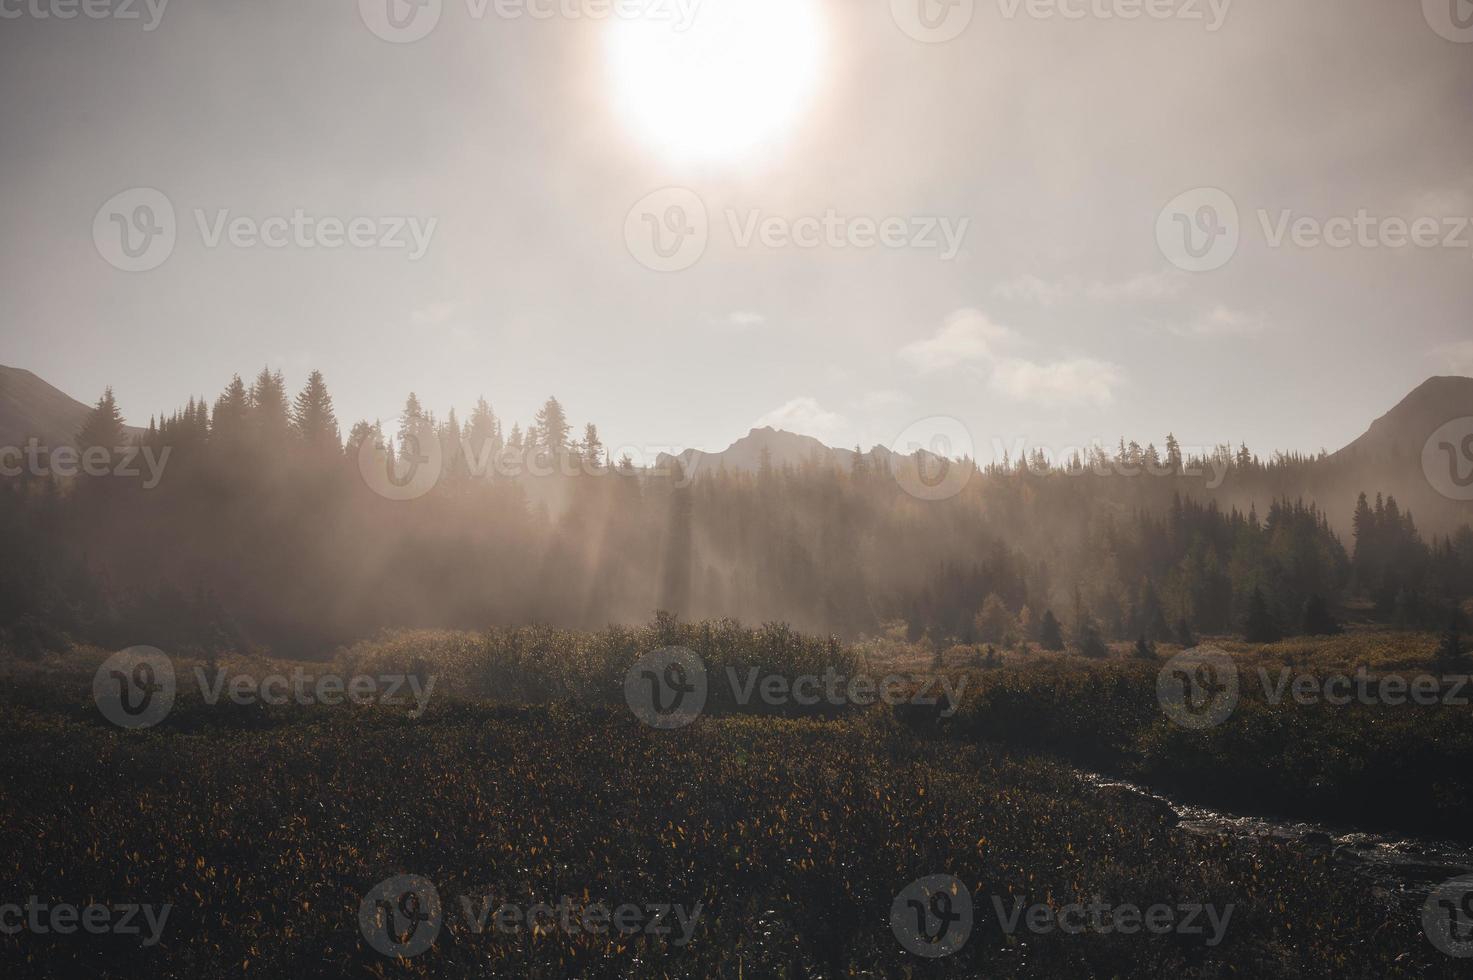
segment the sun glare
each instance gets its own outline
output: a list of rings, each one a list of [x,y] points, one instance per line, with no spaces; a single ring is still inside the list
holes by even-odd
[[[824,32],[816,0],[702,0],[688,4],[657,5],[666,9],[689,7],[688,26],[676,15],[661,20],[652,16],[612,21],[607,34],[607,55],[617,107],[635,134],[677,162],[734,162],[758,152],[790,133],[815,95],[824,57]]]

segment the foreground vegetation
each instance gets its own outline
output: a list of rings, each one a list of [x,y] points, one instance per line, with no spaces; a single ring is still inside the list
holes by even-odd
[[[1238,706],[1222,724],[1202,732],[1181,728],[1167,718],[1157,698],[1157,678],[1165,661],[1181,648],[1162,646],[1149,661],[1123,645],[1102,660],[1045,652],[1032,645],[1003,655],[993,650],[994,669],[982,647],[953,648],[940,657],[928,648],[892,636],[849,647],[806,638],[778,626],[747,631],[731,623],[678,624],[665,618],[643,629],[613,629],[596,634],[546,629],[522,629],[473,634],[433,631],[401,632],[351,648],[345,665],[438,672],[446,689],[471,697],[521,702],[573,698],[619,705],[625,668],[643,651],[679,643],[699,652],[714,675],[737,663],[790,677],[834,667],[839,673],[901,674],[918,687],[939,671],[966,687],[955,717],[938,720],[939,731],[956,739],[1005,745],[1055,755],[1223,809],[1465,840],[1473,839],[1473,769],[1473,704],[1299,704],[1286,689],[1276,705],[1268,697],[1284,678],[1348,676],[1364,668],[1368,677],[1435,675],[1438,635],[1373,630],[1258,645],[1214,638],[1211,645],[1232,655],[1240,677]],[[732,705],[717,685],[707,710],[841,715],[822,706],[801,712],[793,706]],[[1473,683],[1460,696],[1473,703]]]
[[[16,893],[49,901],[173,903],[165,939],[150,949],[127,937],[0,935],[0,954],[16,975],[179,976],[293,975],[302,977],[451,975],[736,977],[741,976],[1436,976],[1451,963],[1426,944],[1411,916],[1334,877],[1326,862],[1274,845],[1246,850],[1227,840],[1193,838],[1089,789],[1058,765],[912,736],[879,711],[839,723],[753,718],[702,719],[680,732],[654,732],[622,711],[582,707],[443,704],[416,722],[384,708],[280,711],[263,727],[124,733],[55,706],[10,704],[12,750],[0,763],[0,812],[8,829],[0,873]],[[358,931],[357,905],[374,883],[399,872],[425,875],[451,908],[461,895],[514,901],[703,902],[706,913],[689,945],[579,934],[479,935],[449,919],[432,949],[409,961],[392,961],[369,948]],[[1005,935],[985,916],[962,951],[943,961],[927,962],[902,951],[888,925],[894,895],[915,878],[954,873],[986,909],[993,895],[1054,906],[1099,898],[1111,904],[1210,903],[1235,909],[1222,945],[1180,935]]]
[[[1455,977],[1459,965],[1428,944],[1412,909],[1302,847],[1189,834],[1140,801],[1088,787],[1059,756],[1117,764],[1148,780],[1222,792],[1363,817],[1377,795],[1395,796],[1396,814],[1451,825],[1467,804],[1468,712],[1268,710],[1250,697],[1223,727],[1203,734],[1171,730],[1154,701],[1155,663],[1017,654],[998,670],[971,669],[960,713],[917,731],[901,713],[878,708],[824,711],[822,717],[742,717],[756,708],[716,701],[689,728],[660,732],[637,722],[622,701],[622,676],[642,652],[675,642],[699,650],[712,669],[746,665],[789,675],[837,667],[923,671],[915,650],[874,644],[855,649],[774,627],[752,630],[729,623],[678,624],[667,618],[643,628],[582,634],[543,629],[395,634],[343,651],[331,668],[347,673],[398,670],[437,677],[436,697],[418,718],[397,707],[207,704],[187,685],[158,727],[127,733],[104,722],[90,698],[99,651],[13,666],[0,693],[10,750],[0,761],[0,814],[9,832],[0,854],[0,876],[14,895],[52,902],[169,903],[175,908],[158,946],[119,936],[0,935],[0,957],[19,976],[447,975],[740,977],[903,976]],[[375,884],[395,874],[425,875],[453,911],[461,900],[703,904],[692,942],[565,932],[480,934],[451,914],[430,951],[400,962],[376,952],[359,932],[358,905]],[[990,912],[993,895],[1007,903],[1208,904],[1234,910],[1223,943],[1211,947],[1199,936],[1003,932]],[[890,902],[911,881],[934,873],[958,876],[981,909],[972,937],[955,956],[930,962],[904,951],[889,927]],[[1326,645],[1234,649],[1242,664],[1293,662],[1307,669],[1415,669],[1424,661],[1423,639],[1345,638]],[[261,674],[305,665],[232,660],[226,672]],[[181,673],[212,664],[178,660]]]

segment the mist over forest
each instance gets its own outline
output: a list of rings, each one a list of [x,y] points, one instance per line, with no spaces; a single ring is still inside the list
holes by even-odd
[[[5,481],[5,537],[11,547],[0,627],[20,649],[42,649],[65,637],[107,644],[145,633],[187,650],[258,649],[311,657],[388,627],[429,626],[475,629],[532,622],[584,629],[645,622],[659,610],[681,618],[774,622],[851,639],[896,630],[938,646],[1032,639],[1047,614],[1074,636],[1112,641],[1238,632],[1255,601],[1265,607],[1276,635],[1292,635],[1347,618],[1440,629],[1473,588],[1473,532],[1453,503],[1423,488],[1416,513],[1386,490],[1408,485],[1397,464],[1360,447],[1309,457],[1226,446],[1186,456],[1174,437],[1091,449],[1054,462],[1044,456],[987,463],[878,449],[775,463],[762,445],[754,467],[728,469],[718,456],[697,459],[688,473],[674,456],[647,467],[611,457],[592,421],[576,427],[555,397],[528,424],[500,419],[483,398],[462,420],[453,409],[439,420],[411,394],[397,421],[341,425],[324,378],[315,371],[294,398],[280,373],[263,369],[247,386],[238,376],[214,402],[196,399],[130,437],[110,391],[90,410],[76,444],[121,456],[130,442],[163,465],[152,480],[81,476],[66,484],[23,476]],[[409,500],[378,494],[362,466],[403,472],[431,440],[435,448],[433,482]],[[1431,383],[1397,411],[1405,417],[1448,385]]]

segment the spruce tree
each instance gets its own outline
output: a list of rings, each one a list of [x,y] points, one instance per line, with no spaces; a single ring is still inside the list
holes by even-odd
[[[331,398],[321,372],[314,369],[301,393],[296,397],[292,411],[292,425],[307,446],[318,450],[336,453],[341,447],[340,433]]]
[[[1465,650],[1461,639],[1459,617],[1454,614],[1436,652],[1434,662],[1437,672],[1443,675],[1473,673],[1473,660]]]
[[[1303,634],[1315,636],[1326,635],[1337,635],[1343,631],[1332,615],[1324,598],[1317,594],[1312,594],[1305,602],[1302,613],[1301,630]]]
[[[1060,625],[1051,610],[1046,610],[1042,619],[1039,631],[1039,642],[1043,649],[1056,652],[1064,649],[1064,643]]]
[[[107,387],[85,419],[77,434],[77,446],[82,450],[100,447],[111,452],[123,447],[124,422],[115,400],[112,388]]]
[[[1255,587],[1250,596],[1248,609],[1243,622],[1243,634],[1246,641],[1254,643],[1271,643],[1281,638],[1281,633],[1278,625],[1269,609],[1261,588]]]

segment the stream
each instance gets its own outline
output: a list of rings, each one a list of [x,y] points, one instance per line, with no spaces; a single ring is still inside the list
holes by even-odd
[[[1420,907],[1433,887],[1473,870],[1473,846],[1419,838],[1364,831],[1315,823],[1230,814],[1182,802],[1130,781],[1076,769],[1076,776],[1096,789],[1124,791],[1171,808],[1179,820],[1178,828],[1193,834],[1229,836],[1250,844],[1266,838],[1328,855],[1335,867],[1370,884],[1372,892],[1407,908]]]

